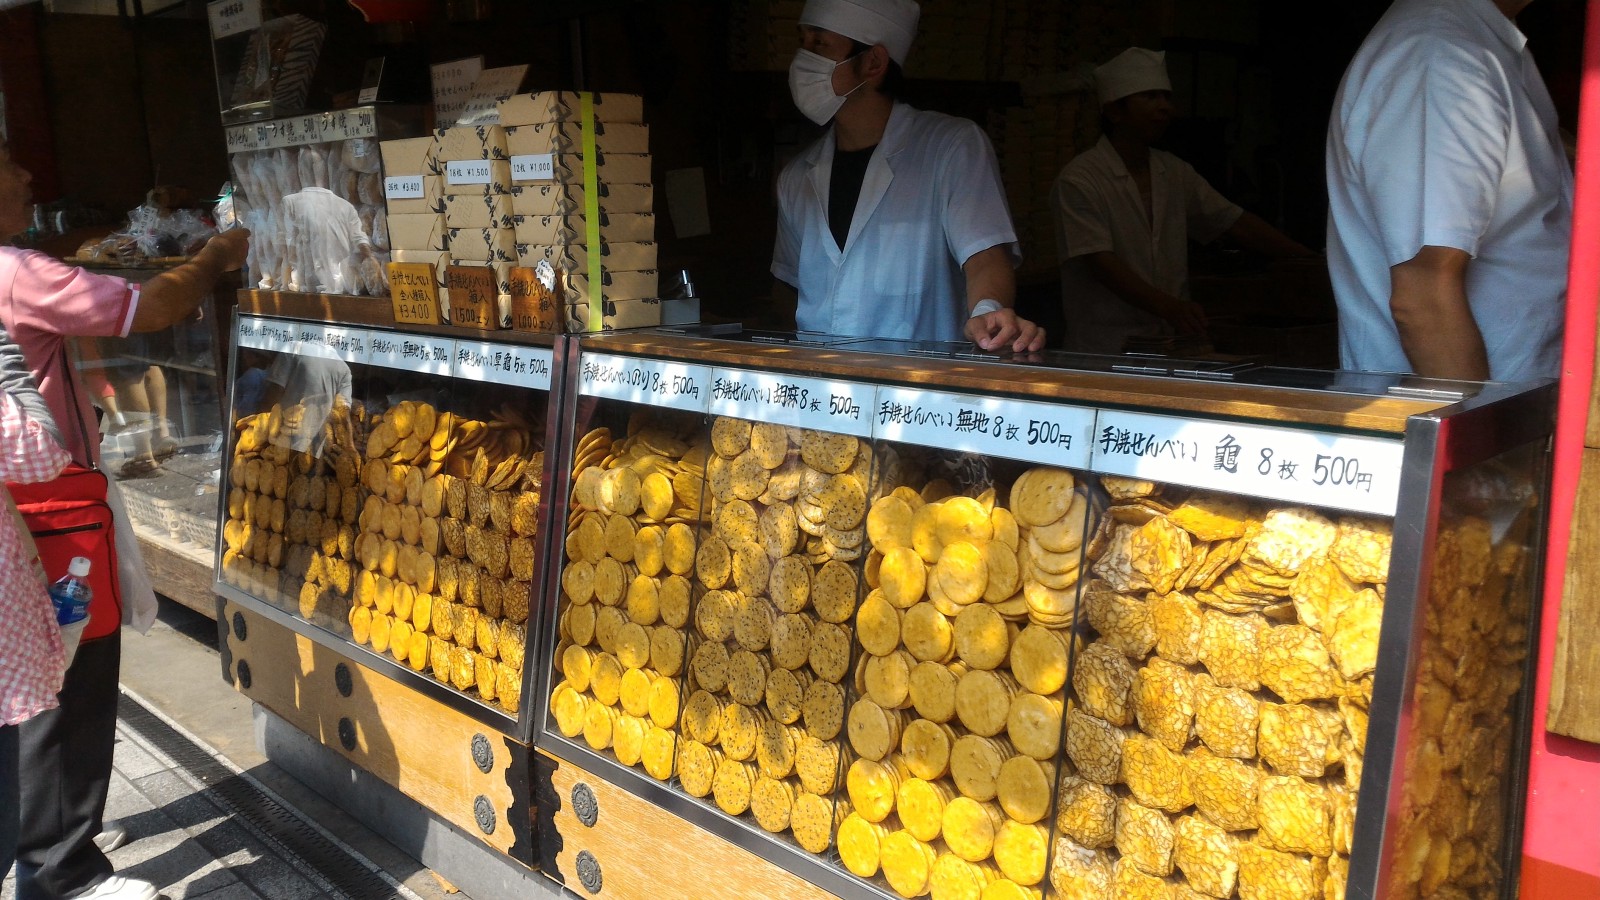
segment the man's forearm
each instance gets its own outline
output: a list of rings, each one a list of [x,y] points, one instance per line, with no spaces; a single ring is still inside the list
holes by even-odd
[[[1087,259],[1089,272],[1095,280],[1129,305],[1155,316],[1165,319],[1169,317],[1171,305],[1178,302],[1178,298],[1159,290],[1141,277],[1129,266],[1110,251],[1088,255]]]
[[[1465,287],[1466,266],[1471,258],[1461,250],[1429,246],[1422,249],[1418,256],[1391,269],[1391,311],[1403,349],[1416,374],[1430,377],[1486,381],[1491,376],[1482,334],[1472,314]]]
[[[193,312],[209,294],[222,274],[242,266],[248,249],[248,230],[236,229],[213,237],[190,261],[150,279],[142,288],[132,327],[133,332],[145,332],[161,330],[177,323]]]
[[[963,266],[967,287],[966,293],[967,309],[972,310],[981,300],[990,299],[996,301],[1004,308],[1011,308],[1015,306],[1016,283],[1009,245],[999,245],[974,254]]]
[[[1225,234],[1247,249],[1273,258],[1304,258],[1314,256],[1315,252],[1284,234],[1256,215],[1246,211]]]

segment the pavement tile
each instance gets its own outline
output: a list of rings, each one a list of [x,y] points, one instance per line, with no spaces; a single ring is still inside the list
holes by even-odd
[[[131,780],[135,780],[150,775],[169,770],[172,766],[158,758],[130,739],[119,729],[114,750],[113,769]]]
[[[230,819],[194,833],[195,840],[222,862],[228,865],[236,876],[269,900],[294,900],[298,898],[318,895],[321,891],[314,883],[301,875],[298,868],[279,857],[244,826]]]
[[[187,895],[190,900],[261,900],[261,896],[244,883],[232,883],[201,894],[191,893]],[[309,893],[300,895],[308,900],[322,895],[315,893]]]
[[[118,875],[150,882],[158,886],[164,896],[172,900],[185,900],[239,882],[232,872],[182,832],[177,832],[184,837],[173,846],[134,865],[117,865]],[[113,854],[113,862],[122,851]]]

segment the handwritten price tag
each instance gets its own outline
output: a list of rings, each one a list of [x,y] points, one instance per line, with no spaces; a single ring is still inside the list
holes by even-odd
[[[334,355],[348,363],[367,364],[369,357],[369,335],[365,330],[339,326],[323,326],[323,345]]]
[[[289,323],[272,320],[261,319],[257,328],[257,345],[259,349],[281,353],[295,351],[296,329]]]
[[[238,318],[236,342],[238,346],[254,349],[265,349],[261,333],[262,320],[251,316],[242,316]]]
[[[1330,508],[1391,516],[1396,512],[1403,453],[1401,440],[1214,421],[1200,421],[1167,416],[1100,410],[1093,439],[1091,468],[1097,472],[1175,483]]]
[[[554,180],[555,175],[554,154],[531,154],[514,156],[510,159],[512,178],[513,182],[519,183]]]
[[[552,360],[552,352],[544,348],[494,344],[486,342],[457,341],[455,348],[455,377],[486,383],[510,384],[547,392],[550,387]]]
[[[901,388],[879,387],[874,414],[874,436],[881,439],[944,448],[1066,467],[1087,467],[1090,457],[1090,437],[1094,429],[1096,413],[1092,410],[1000,398],[974,396]]]
[[[369,333],[369,364],[388,368],[408,370],[422,373],[450,377],[453,373],[454,341],[439,337],[374,331]]]
[[[262,16],[260,0],[215,0],[207,5],[210,28],[213,39],[218,39],[259,28],[262,23]]]
[[[665,407],[701,414],[707,411],[711,382],[710,370],[706,367],[651,359],[639,359],[594,353],[583,353],[581,360],[579,390],[582,395],[607,398],[631,403]]]
[[[868,385],[781,374],[718,368],[712,371],[711,413],[863,437],[871,436],[873,428],[872,412],[875,399],[875,388]]]
[[[387,264],[394,318],[397,323],[408,324],[440,324],[439,294],[434,267],[431,263],[411,263],[391,262]]]
[[[385,197],[389,200],[412,199],[422,199],[424,195],[424,184],[422,175],[402,176],[386,177],[385,182]]]
[[[446,177],[449,184],[453,186],[468,185],[489,185],[492,180],[492,168],[489,161],[484,160],[447,161]]]

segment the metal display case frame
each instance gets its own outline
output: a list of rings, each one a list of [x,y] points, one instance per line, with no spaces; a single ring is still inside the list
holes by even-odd
[[[566,343],[565,408],[577,409],[584,355],[588,353],[936,390],[1293,430],[1399,439],[1403,444],[1392,524],[1394,539],[1367,743],[1347,886],[1347,897],[1386,897],[1399,838],[1405,755],[1415,716],[1413,692],[1445,477],[1517,448],[1529,448],[1535,462],[1530,485],[1541,507],[1548,495],[1548,445],[1554,422],[1555,385],[1464,384],[1393,375],[1273,369],[1250,366],[1202,367],[1050,355],[1017,362],[957,348],[875,341],[790,343],[774,338],[739,339],[736,328],[659,329],[585,336]],[[542,643],[528,658],[540,662],[532,703],[537,747],[840,897],[882,900],[894,894],[845,870],[834,847],[818,856],[587,747],[554,729],[550,709],[552,659],[560,609],[560,542],[551,534],[540,615]],[[1528,623],[1515,714],[1507,796],[1519,797],[1525,774],[1537,617]],[[1502,897],[1515,897],[1521,811],[1512,801],[1501,851]],[[562,510],[570,506],[571,474],[547,484]],[[1529,539],[1535,552],[1544,540],[1542,514]],[[1089,465],[1088,473],[1128,474]],[[1536,592],[1540,573],[1534,569],[1531,582]],[[834,797],[844,794],[842,776]]]
[[[522,744],[532,744],[536,721],[530,697],[540,680],[538,656],[524,658],[520,707],[516,716],[467,695],[395,660],[391,655],[378,653],[223,580],[220,562],[222,542],[218,541],[213,587],[215,593],[287,629],[395,681]],[[548,446],[559,446],[565,435],[566,419],[561,400],[566,394],[566,339],[559,335],[480,330],[448,326],[417,327],[395,324],[355,325],[274,313],[242,313],[234,311],[233,334],[239,335],[241,321],[248,319],[272,323],[313,334],[326,327],[366,334],[408,335],[549,349],[552,357],[545,437]],[[227,488],[237,434],[230,390],[227,417],[230,435],[224,448],[224,467],[218,514],[218,524],[227,520]],[[551,492],[543,489],[539,510],[540,533],[535,536],[536,558],[541,566],[549,557],[548,541],[552,517]],[[526,624],[528,647],[539,647],[540,585],[544,572],[536,571]],[[541,484],[550,485],[559,474],[558,454],[546,453]],[[239,342],[235,342],[228,361],[228,385],[237,383]],[[228,629],[229,623],[219,621],[219,628]],[[326,298],[312,297],[318,304]]]

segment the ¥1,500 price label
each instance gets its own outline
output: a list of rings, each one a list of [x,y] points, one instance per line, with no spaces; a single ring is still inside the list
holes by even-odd
[[[718,368],[713,370],[710,411],[714,414],[869,438],[873,430],[872,414],[876,388],[869,385],[775,373]]]
[[[549,391],[551,379],[552,352],[546,348],[506,345],[485,342],[455,341],[454,374],[456,378],[488,383],[509,384],[537,390]]]
[[[447,377],[453,375],[454,349],[454,340],[422,335],[402,334],[391,332],[369,332],[369,364]]]
[[[1330,508],[1392,516],[1396,510],[1404,444],[1398,439],[1327,433],[1308,430],[1103,410],[1099,411],[1092,441],[1092,467],[1095,472],[1168,482]]]
[[[597,353],[582,353],[579,376],[579,390],[582,395],[606,398],[632,403],[671,408],[703,415],[707,410],[711,387],[711,374],[707,367],[654,359],[636,358]]]
[[[1090,460],[1090,438],[1095,422],[1095,410],[992,397],[983,397],[904,388],[879,387],[874,412],[874,436],[879,439],[965,451],[1056,466],[1085,468]]]
[[[446,170],[447,182],[451,185],[489,185],[492,180],[492,168],[490,162],[486,160],[471,160],[469,161],[453,161],[447,162]]]

